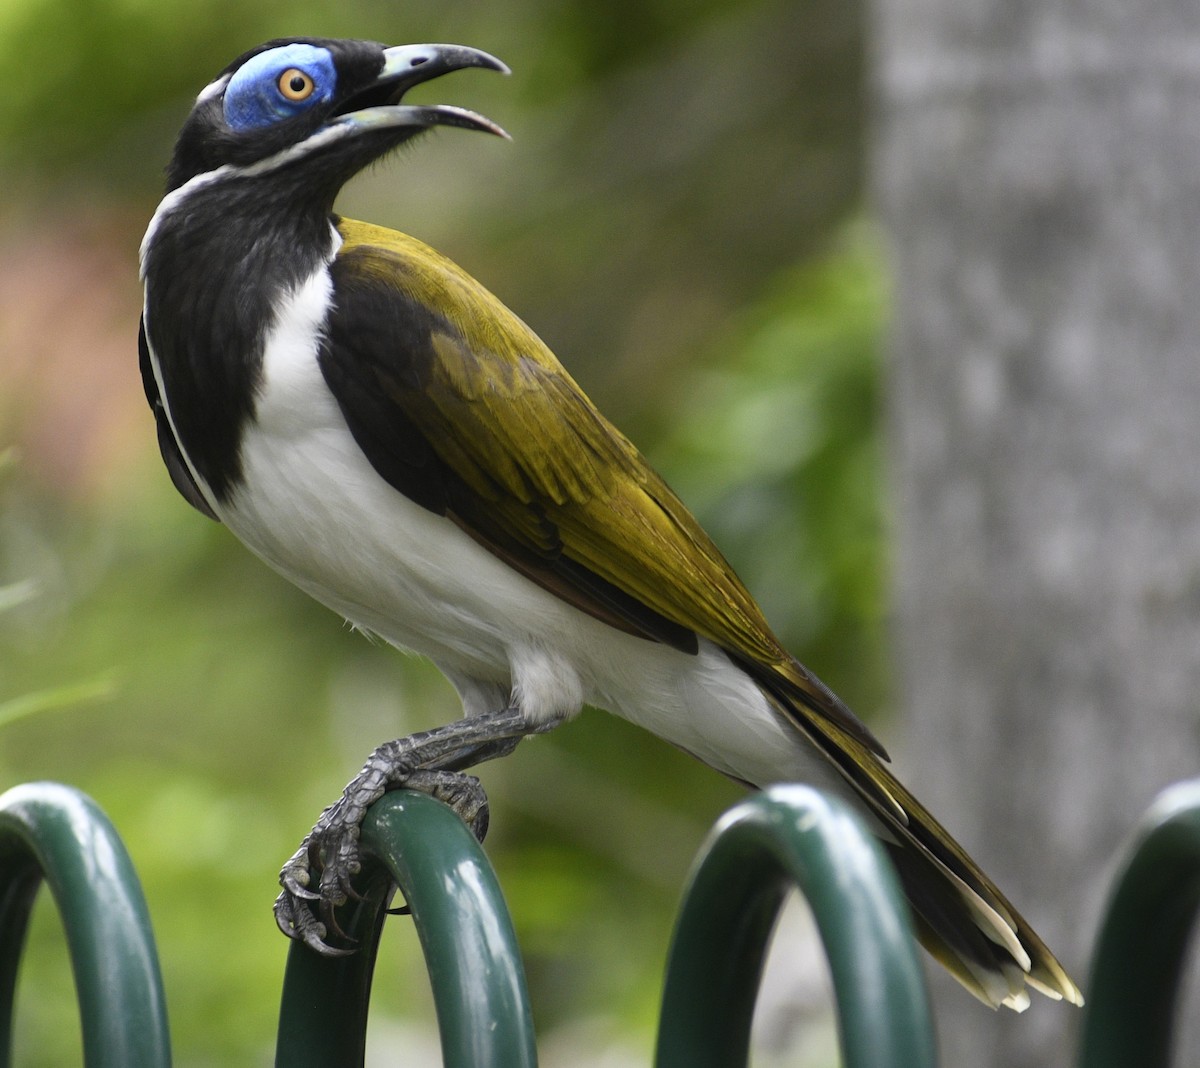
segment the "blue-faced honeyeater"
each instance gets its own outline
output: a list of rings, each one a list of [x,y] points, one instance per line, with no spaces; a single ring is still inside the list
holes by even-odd
[[[727,776],[756,788],[778,781],[804,780],[853,801],[894,860],[924,946],[985,1003],[1023,1008],[1028,987],[1079,1003],[1079,991],[1037,935],[964,851],[891,773],[884,748],[850,710],[778,642],[753,598],[696,520],[632,444],[600,413],[534,332],[466,272],[413,237],[335,214],[334,199],[352,176],[435,125],[503,134],[489,119],[455,106],[404,104],[408,89],[460,68],[506,69],[487,53],[452,45],[386,46],[363,41],[293,39],[271,41],[239,57],[200,93],[180,133],[167,173],[167,188],[140,249],[145,295],[140,344],[141,371],[170,479],[190,504],[227,527],[266,563],[361,630],[432,659],[462,696],[463,720],[380,747],[283,868],[276,917],[285,932],[324,952],[336,947],[331,908],[344,900],[357,865],[357,830],[367,806],[387,789],[409,785],[453,803],[482,836],[488,813],[479,783],[462,771],[594,705],[644,727]]]

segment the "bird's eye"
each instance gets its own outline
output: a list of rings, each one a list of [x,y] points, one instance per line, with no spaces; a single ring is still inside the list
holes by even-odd
[[[307,100],[313,93],[315,89],[315,83],[311,76],[297,68],[290,68],[281,74],[277,83],[279,91],[284,98],[293,102],[301,102]]]
[[[224,91],[223,110],[225,120],[232,130],[242,132],[263,129],[303,114],[316,105],[329,102],[335,95],[338,80],[336,66],[328,49],[302,43],[297,43],[264,50],[252,56],[230,75]]]

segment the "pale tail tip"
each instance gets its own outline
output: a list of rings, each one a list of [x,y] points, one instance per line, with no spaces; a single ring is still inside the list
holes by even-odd
[[[1018,993],[1011,994],[1002,1000],[1001,1004],[1006,1007],[1018,1013],[1023,1013],[1031,1005],[1031,1000],[1027,992],[1023,990]]]
[[[1051,985],[1031,975],[1025,977],[1026,983],[1032,988],[1055,1001],[1065,1000],[1069,1003],[1082,1008],[1085,1002],[1082,992],[1060,968],[1057,978],[1056,985]]]

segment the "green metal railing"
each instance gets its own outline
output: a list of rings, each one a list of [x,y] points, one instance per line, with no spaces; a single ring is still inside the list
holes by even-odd
[[[1171,1063],[1171,1049],[1189,939],[1200,908],[1200,779],[1179,784],[1165,791],[1150,809],[1129,851],[1106,908],[1088,986],[1079,1068],[1167,1068]]]
[[[776,787],[736,805],[715,827],[696,864],[680,912],[668,963],[656,1057],[657,1068],[714,1068],[747,1063],[754,1006],[771,930],[787,891],[794,884],[811,905],[830,965],[844,1064],[849,1068],[922,1068],[936,1063],[929,1009],[905,905],[883,852],[843,806],[806,787]],[[289,951],[278,1030],[277,1064],[295,1068],[362,1065],[372,972],[393,885],[400,886],[424,950],[447,1068],[524,1068],[537,1060],[521,956],[494,872],[473,836],[451,811],[425,795],[397,790],[372,807],[362,833],[367,863],[360,897],[338,915],[342,928],[362,946],[354,955],[327,960],[295,945]],[[145,904],[129,858],[109,821],[89,799],[68,787],[38,782],[0,795],[0,1068],[10,1064],[16,977],[30,911],[38,886],[46,882],[64,923],[80,1004],[85,1064],[90,1068],[157,1068],[171,1063],[161,978]],[[1108,908],[1090,983],[1080,1068],[1168,1065],[1183,955],[1200,901],[1200,780],[1167,791],[1149,815]]]
[[[734,808],[715,828],[696,866],[682,909],[668,966],[657,1058],[659,1067],[743,1064],[748,1056],[751,1019],[770,932],[787,890],[796,884],[811,902],[830,961],[847,1068],[923,1067],[935,1063],[928,1007],[904,903],[883,854],[848,811],[806,787],[780,787],[755,796]],[[362,1066],[372,972],[393,885],[399,886],[418,932],[430,976],[446,1068],[521,1068],[537,1064],[534,1034],[520,951],[493,870],[472,834],[449,809],[425,795],[397,790],[374,804],[363,827],[365,871],[360,898],[339,912],[339,924],[362,948],[348,957],[323,958],[296,944],[288,951],[275,1060],[288,1068]],[[48,882],[65,925],[77,980],[87,1067],[156,1068],[171,1062],[161,981],[141,889],[120,841],[102,813],[83,794],[55,784],[31,784],[0,796],[0,1018],[0,1068],[9,1063],[15,978],[30,907],[40,881]]]
[[[845,1068],[923,1068],[936,1064],[933,1035],[925,988],[906,906],[895,877],[880,848],[846,807],[806,786],[780,786],[751,797],[733,808],[715,827],[695,867],[681,909],[668,962],[657,1054],[657,1068],[720,1068],[747,1063],[753,1012],[770,935],[788,889],[797,886],[812,908],[830,966]]]
[[[84,1055],[87,1068],[157,1068],[170,1065],[170,1047],[162,981],[147,910],[137,876],[115,829],[95,804],[79,792],[54,783],[36,783],[15,787],[0,796],[0,1068],[8,1068],[12,1055],[13,1008],[17,973],[34,897],[43,881],[48,885],[63,920],[79,1001]]]

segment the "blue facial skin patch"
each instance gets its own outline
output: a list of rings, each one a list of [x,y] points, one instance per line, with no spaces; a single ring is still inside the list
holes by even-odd
[[[291,44],[262,52],[248,60],[232,75],[224,94],[224,117],[232,130],[241,131],[266,127],[291,117],[331,98],[336,90],[336,71],[332,56],[326,49],[306,44]],[[284,95],[279,86],[280,76],[293,68],[313,79],[313,92],[303,100],[293,100]]]

